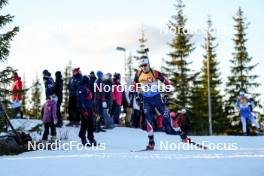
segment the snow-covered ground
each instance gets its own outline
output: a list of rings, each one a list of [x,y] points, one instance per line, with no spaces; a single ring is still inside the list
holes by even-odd
[[[193,149],[189,150],[183,150],[190,144],[175,148],[175,146],[182,144],[178,136],[170,136],[163,133],[155,133],[156,146],[156,150],[148,152],[130,152],[130,150],[141,149],[145,147],[147,141],[145,132],[139,129],[121,128],[122,127],[109,130],[105,133],[95,133],[96,140],[101,143],[100,147],[87,150],[77,150],[76,146],[71,150],[60,150],[56,151],[46,150],[23,153],[17,156],[6,156],[0,157],[0,173],[4,176],[29,176],[33,175],[44,176],[57,176],[61,175],[66,176],[98,176],[110,175],[121,176],[136,176],[140,175],[149,176],[163,176],[182,175],[191,176],[196,175],[207,176],[222,175],[239,176],[264,176],[264,137],[222,136],[216,136],[210,137],[206,136],[200,137],[195,136],[191,137],[193,141],[201,143],[204,141],[210,142],[211,147],[218,143],[220,149],[226,144],[226,150],[198,150]],[[62,138],[67,137],[70,139],[62,140],[64,144],[73,141],[79,142],[78,134],[79,128],[70,127],[58,129],[58,136]],[[166,150],[159,144],[168,144],[171,146],[170,150]]]

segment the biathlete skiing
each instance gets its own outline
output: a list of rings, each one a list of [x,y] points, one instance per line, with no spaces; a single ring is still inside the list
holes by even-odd
[[[148,136],[149,141],[146,147],[146,150],[154,150],[155,143],[154,139],[153,120],[153,113],[155,109],[156,108],[162,116],[163,117],[163,121],[165,121],[169,122],[172,128],[181,138],[183,142],[187,143],[191,143],[191,139],[185,135],[185,134],[177,124],[173,123],[169,113],[170,113],[168,109],[163,102],[161,98],[158,81],[161,81],[166,87],[166,92],[170,92],[167,89],[169,82],[159,71],[155,70],[153,70],[150,66],[149,58],[146,56],[142,56],[140,59],[140,68],[136,73],[134,79],[133,86],[134,84],[134,89],[136,92],[136,96],[137,96],[141,95],[143,103],[144,113],[144,114],[146,121],[146,128]]]

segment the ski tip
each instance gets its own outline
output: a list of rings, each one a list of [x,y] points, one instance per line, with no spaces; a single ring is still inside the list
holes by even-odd
[[[155,149],[151,150],[147,149],[141,149],[139,150],[130,150],[130,152],[140,152],[151,151],[155,151]]]

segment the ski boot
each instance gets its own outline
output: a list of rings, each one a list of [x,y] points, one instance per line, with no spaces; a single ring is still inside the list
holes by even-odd
[[[182,142],[185,143],[191,143],[191,139],[190,138],[186,136],[183,140],[182,138]]]
[[[89,146],[97,146],[98,145],[95,139],[91,139],[93,140],[89,140]]]
[[[63,126],[63,124],[62,123],[58,123],[54,126],[57,128],[62,128]]]
[[[51,136],[51,143],[56,143],[57,141],[57,137],[55,136]]]
[[[146,145],[146,150],[154,150],[155,143],[154,140],[154,136],[148,136],[149,140],[149,142],[147,146]]]
[[[86,138],[87,137],[82,137],[81,140],[82,145],[85,146],[88,144]]]

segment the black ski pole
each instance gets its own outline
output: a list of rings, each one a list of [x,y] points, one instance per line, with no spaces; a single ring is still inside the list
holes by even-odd
[[[2,103],[0,103],[1,109],[4,114],[5,119],[10,127],[11,127],[12,130],[16,136],[18,141],[17,140],[18,144],[23,144],[23,143],[22,139],[20,135],[15,129],[10,121],[8,114],[6,113],[6,109],[5,111],[3,104],[2,106]]]

